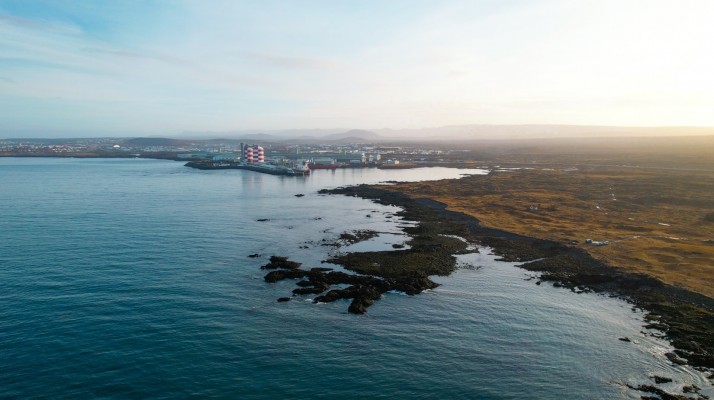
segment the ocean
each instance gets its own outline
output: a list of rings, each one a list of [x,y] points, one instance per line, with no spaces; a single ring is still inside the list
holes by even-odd
[[[693,383],[711,396],[714,392],[702,374],[688,367],[672,365],[663,354],[672,348],[643,328],[643,314],[624,300],[597,294],[579,294],[547,284],[536,285],[535,274],[518,268],[515,263],[501,262],[485,246],[459,258],[460,268],[449,277],[434,277],[441,286],[416,296],[388,293],[362,316],[347,313],[348,301],[315,305],[307,295],[280,304],[275,299],[291,294],[294,282],[265,283],[261,267],[270,255],[286,256],[307,266],[318,266],[336,251],[388,249],[407,240],[401,228],[411,223],[394,216],[398,209],[357,198],[318,194],[318,189],[363,183],[449,178],[486,171],[431,168],[386,171],[374,169],[317,170],[310,177],[283,177],[238,170],[198,171],[173,161],[130,159],[0,158],[0,399],[272,399],[277,398],[570,399],[639,399],[643,393],[629,389],[627,385],[653,384],[653,375],[673,378],[674,382],[658,386],[674,393]],[[368,228],[382,233],[375,239],[339,249],[321,245],[344,232]]]

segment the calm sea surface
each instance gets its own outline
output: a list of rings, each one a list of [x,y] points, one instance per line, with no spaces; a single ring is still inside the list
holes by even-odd
[[[487,248],[460,258],[462,267],[450,277],[436,277],[441,287],[414,297],[389,293],[363,316],[347,314],[347,301],[314,305],[308,296],[277,304],[276,298],[289,295],[295,283],[266,284],[260,267],[269,255],[285,255],[308,266],[318,266],[334,249],[318,245],[353,229],[373,229],[384,233],[372,241],[354,245],[354,250],[385,249],[405,240],[400,228],[409,222],[391,216],[398,210],[355,198],[317,195],[319,188],[394,180],[436,179],[482,172],[437,168],[391,171],[369,169],[318,171],[306,178],[271,176],[244,170],[198,171],[170,161],[130,159],[0,159],[0,398],[68,399],[208,399],[338,398],[601,399],[639,399],[641,393],[627,389],[626,384],[649,384],[653,374],[674,378],[676,382],[660,386],[673,392],[692,382],[711,395],[713,391],[699,373],[669,363],[662,354],[670,350],[666,343],[642,334],[642,315],[624,301],[594,294],[577,294],[527,279],[533,275],[508,263],[496,261]],[[247,258],[252,253],[264,254],[263,258]],[[626,335],[633,343],[617,340]]]

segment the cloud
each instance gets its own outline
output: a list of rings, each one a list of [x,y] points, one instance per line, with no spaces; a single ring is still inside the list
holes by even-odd
[[[192,64],[187,59],[178,57],[171,55],[153,52],[143,51],[112,48],[84,47],[79,50],[92,55],[103,55],[127,59],[142,60],[149,60],[158,61],[174,65],[185,65]]]
[[[693,7],[682,7],[667,1],[604,0],[597,3],[579,0],[548,0],[540,2],[453,1],[433,2],[308,2],[294,3],[226,2],[150,3],[118,7],[110,14],[101,7],[85,7],[76,24],[65,22],[75,9],[57,2],[64,13],[57,16],[44,9],[34,19],[4,14],[0,16],[0,76],[13,80],[12,84],[2,82],[4,99],[33,99],[60,98],[72,100],[64,107],[48,103],[56,112],[35,118],[47,124],[68,122],[54,117],[71,108],[86,124],[146,125],[225,130],[249,126],[271,128],[349,126],[376,126],[409,127],[477,123],[580,123],[620,124],[687,123],[714,124],[710,110],[714,108],[714,82],[709,77],[714,66],[714,55],[706,50],[706,39],[714,36],[714,6],[692,0]],[[92,113],[98,103],[106,104],[99,118]]]
[[[80,34],[83,32],[81,28],[75,25],[70,23],[54,21],[50,22],[25,18],[9,15],[4,15],[0,14],[0,26],[5,25],[13,26],[18,28],[55,33],[59,34],[72,35]]]
[[[255,52],[244,52],[240,55],[246,59],[263,65],[287,69],[310,70],[335,70],[342,66],[342,63],[335,59],[307,57],[297,57]]]

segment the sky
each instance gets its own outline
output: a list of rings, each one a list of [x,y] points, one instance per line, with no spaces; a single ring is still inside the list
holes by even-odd
[[[186,131],[211,132],[313,128],[401,129],[471,124],[557,124],[631,126],[714,126],[714,0],[464,0],[302,0],[298,1],[186,0],[59,1],[0,0],[0,138],[40,132],[44,135],[163,134]]]

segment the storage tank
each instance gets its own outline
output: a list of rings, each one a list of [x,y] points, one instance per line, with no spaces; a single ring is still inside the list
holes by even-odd
[[[265,151],[263,147],[256,145],[243,145],[243,159],[245,163],[265,163]]]
[[[253,158],[254,156],[252,147],[246,146],[244,153],[244,159],[246,163],[253,163]]]

